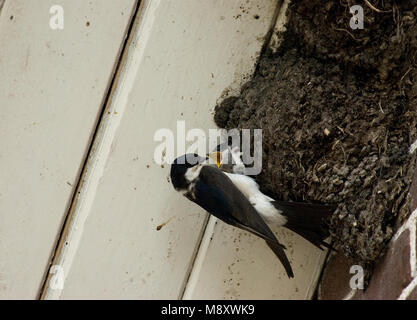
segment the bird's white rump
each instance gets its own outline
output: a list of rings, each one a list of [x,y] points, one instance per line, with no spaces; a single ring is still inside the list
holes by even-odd
[[[271,198],[264,194],[259,190],[259,186],[253,178],[244,175],[229,173],[224,173],[229,177],[233,183],[245,196],[257,211],[268,223],[275,224],[281,226],[285,225],[287,222],[287,218],[281,214],[281,212],[274,207],[271,202],[275,200]]]

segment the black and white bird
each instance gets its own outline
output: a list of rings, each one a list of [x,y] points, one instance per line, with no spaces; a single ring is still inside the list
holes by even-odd
[[[228,142],[224,144],[217,146],[217,151],[210,153],[217,166],[224,172],[241,191],[267,223],[273,225],[283,226],[298,234],[319,248],[325,247],[333,250],[335,249],[323,240],[329,237],[329,233],[324,225],[324,221],[336,210],[336,205],[326,205],[296,202],[280,201],[272,198],[266,195],[261,192],[259,186],[253,178],[245,175],[245,166],[241,158],[242,152],[236,147],[232,148]],[[222,161],[226,158],[225,165]]]
[[[330,247],[324,240],[328,237],[328,232],[322,228],[322,220],[332,213],[334,208],[329,206],[291,202],[276,201],[261,192],[257,183],[250,177],[240,174],[224,172],[217,167],[221,165],[217,162],[217,166],[211,164],[208,157],[201,157],[195,154],[186,154],[176,159],[171,166],[171,181],[175,189],[180,192],[186,197],[216,217],[231,225],[250,232],[264,239],[283,265],[289,278],[295,277],[292,268],[284,250],[286,248],[278,240],[267,223],[283,226],[299,234],[322,250],[321,246]],[[238,167],[231,171],[239,171]]]

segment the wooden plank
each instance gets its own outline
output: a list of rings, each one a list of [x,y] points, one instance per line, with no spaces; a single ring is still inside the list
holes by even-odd
[[[289,249],[287,252],[295,274],[295,279],[288,279],[279,261],[262,240],[250,234],[231,227],[212,217],[210,220],[183,296],[184,299],[310,299],[314,293],[326,255],[326,251],[321,251],[294,233],[283,228],[277,228],[273,229],[276,233],[279,240]],[[276,51],[282,40],[281,32],[285,31],[286,16],[285,14],[290,0],[278,1],[280,6],[271,38],[268,44],[270,50]]]
[[[91,139],[102,105],[136,1],[132,0],[70,0],[9,0],[4,3],[0,19],[0,123],[0,299],[32,299],[37,297],[59,232],[78,179],[80,169]],[[54,5],[61,5],[64,10],[64,29],[50,29],[50,8]]]
[[[295,274],[295,278],[289,280],[279,260],[267,246],[264,241],[248,233],[229,226],[219,220],[208,223],[214,227],[207,229],[207,233],[202,242],[202,249],[198,254],[194,268],[184,294],[184,299],[310,299],[314,292],[325,257],[325,252],[318,249],[297,235],[283,228],[273,229],[276,233],[279,240],[288,248],[286,252],[289,258]]]
[[[78,198],[72,209],[72,216],[55,263],[65,271],[64,289],[46,287],[45,299],[98,298],[157,298],[161,299],[181,297],[205,225],[206,213],[175,192],[167,179],[169,167],[156,164],[153,158],[155,147],[160,143],[154,141],[154,133],[161,128],[176,130],[178,120],[185,120],[186,129],[199,128],[206,130],[216,127],[212,120],[212,109],[225,89],[236,90],[254,70],[255,64],[276,9],[276,0],[242,0],[214,1],[192,0],[170,1],[144,0],[133,38],[115,89],[94,143],[94,152],[89,159]]]

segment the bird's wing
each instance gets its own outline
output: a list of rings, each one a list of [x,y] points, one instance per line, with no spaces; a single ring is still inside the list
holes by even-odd
[[[293,277],[293,273],[287,257],[284,251],[285,247],[279,243],[274,234],[259,214],[244,195],[222,171],[215,167],[209,166],[203,166],[193,189],[194,197],[192,195],[190,199],[218,218],[225,222],[248,231],[264,239],[280,260],[284,266],[289,277]]]
[[[240,227],[256,234],[266,240],[276,241],[276,238],[257,211],[253,207],[248,200],[224,173],[220,170],[211,166],[203,166],[200,172],[199,177],[195,184],[193,192],[196,198],[192,200],[215,216],[224,221],[235,226]]]

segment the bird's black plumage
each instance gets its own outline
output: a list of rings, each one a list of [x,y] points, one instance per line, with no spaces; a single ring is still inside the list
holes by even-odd
[[[193,182],[188,182],[187,191],[185,195],[188,199],[194,202],[216,217],[231,225],[248,231],[264,239],[282,263],[287,273],[290,278],[294,276],[290,263],[284,251],[285,247],[278,241],[274,234],[257,211],[255,209],[244,195],[222,171],[215,167],[202,164],[197,164],[201,167],[197,178]],[[182,179],[177,176],[191,167],[187,164],[179,165],[176,159],[171,168],[171,181],[181,181],[181,185],[184,184]],[[174,187],[178,189],[174,183]],[[177,167],[182,165],[182,168]]]
[[[323,247],[336,251],[333,247],[324,241],[324,240],[330,236],[329,232],[325,226],[325,221],[329,218],[336,208],[336,205],[327,205],[293,202],[288,202],[275,200],[271,202],[274,207],[282,213],[288,220],[284,226],[298,234],[316,246],[320,249]]]

